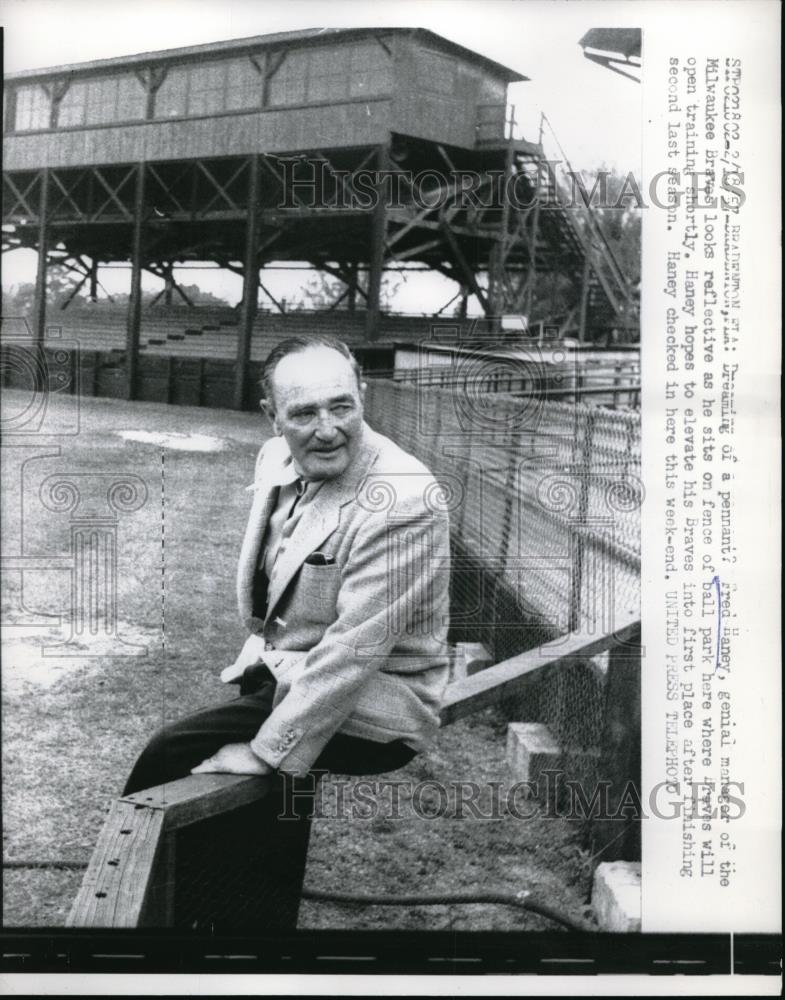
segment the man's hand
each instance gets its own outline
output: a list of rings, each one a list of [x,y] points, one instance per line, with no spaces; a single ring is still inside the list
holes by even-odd
[[[262,654],[265,650],[265,640],[261,635],[252,634],[246,641],[236,660],[231,666],[224,668],[220,676],[223,683],[230,683],[241,679],[246,668],[261,662]]]
[[[272,773],[273,768],[255,754],[248,743],[236,743],[226,745],[191,770],[191,774],[204,773],[223,773],[261,775]]]

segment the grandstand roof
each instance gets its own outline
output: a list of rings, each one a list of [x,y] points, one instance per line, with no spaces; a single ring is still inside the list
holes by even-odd
[[[427,44],[433,45],[460,57],[494,71],[509,83],[525,81],[529,78],[512,69],[429,30],[421,28],[315,28],[269,34],[115,57],[79,63],[67,64],[13,72],[5,75],[8,80],[34,79],[67,72],[86,73],[159,61],[189,59],[196,55],[202,56],[220,53],[251,50],[291,43],[318,43],[326,39],[335,40],[391,35],[407,35]]]

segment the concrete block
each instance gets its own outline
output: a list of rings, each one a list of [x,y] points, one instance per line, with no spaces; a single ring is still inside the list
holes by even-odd
[[[601,930],[612,932],[639,932],[641,928],[641,866],[639,862],[616,861],[599,864],[594,876],[592,896],[592,909],[596,920]]]
[[[601,685],[606,685],[609,665],[609,658],[610,652],[607,650],[588,659],[587,664],[594,673]]]
[[[546,725],[539,723],[509,723],[507,734],[507,761],[514,780],[536,783],[543,770],[558,768],[560,764],[561,748]]]
[[[450,681],[460,680],[492,665],[492,656],[481,643],[459,642],[450,650],[450,668],[449,677]]]
[[[465,667],[466,675],[469,676],[492,665],[492,658],[490,654],[483,644],[475,642],[471,643],[458,643]]]

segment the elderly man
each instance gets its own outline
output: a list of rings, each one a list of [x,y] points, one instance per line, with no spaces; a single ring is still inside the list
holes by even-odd
[[[239,697],[162,729],[142,753],[126,785],[125,794],[191,773],[216,772],[271,776],[271,792],[260,804],[218,820],[213,836],[242,823],[248,846],[261,852],[245,893],[264,893],[271,903],[259,926],[292,928],[296,923],[316,781],[326,770],[355,776],[396,770],[429,745],[438,727],[440,701],[447,678],[446,646],[449,543],[447,516],[438,506],[435,480],[421,463],[367,425],[363,417],[364,386],[354,359],[344,344],[326,336],[285,340],[268,356],[263,372],[264,407],[277,435],[263,446],[257,459],[253,502],[239,560],[237,592],[240,615],[250,634],[237,660],[221,674],[224,682],[241,684]]]

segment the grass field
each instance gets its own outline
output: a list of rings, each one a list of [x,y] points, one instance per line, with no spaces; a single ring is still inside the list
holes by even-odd
[[[63,565],[24,571],[3,573],[2,751],[4,860],[87,860],[111,801],[119,793],[131,763],[154,729],[164,722],[235,695],[217,680],[221,668],[233,660],[244,637],[234,606],[234,569],[247,513],[255,453],[267,430],[261,416],[223,411],[67,397],[53,403],[50,415],[66,426],[79,408],[80,432],[70,437],[18,439],[20,446],[3,448],[3,555],[65,559],[70,551],[69,514],[46,509],[41,500],[41,483],[56,472],[79,480],[83,508],[93,516],[105,502],[107,483],[130,473],[145,482],[148,497],[140,509],[117,517],[118,638],[146,649],[146,655],[109,656],[104,646],[69,647],[69,655],[42,656],[41,646],[66,639],[69,630],[47,615],[69,614],[70,574]],[[314,820],[306,883],[317,889],[384,893],[531,889],[557,907],[576,915],[584,909],[591,867],[567,822],[539,817],[523,820],[504,812],[496,819],[422,818],[403,807],[400,820],[380,814],[373,820],[330,818],[339,775],[322,783],[324,817]],[[303,903],[300,926],[310,928],[508,929],[552,927],[539,917],[502,907],[351,907]],[[489,710],[441,731],[436,748],[394,775],[399,780],[509,782],[504,766],[505,721]],[[81,871],[5,870],[3,922],[7,926],[62,926],[80,881]],[[21,406],[21,394],[5,391],[4,407]],[[174,434],[164,446],[141,435]]]

